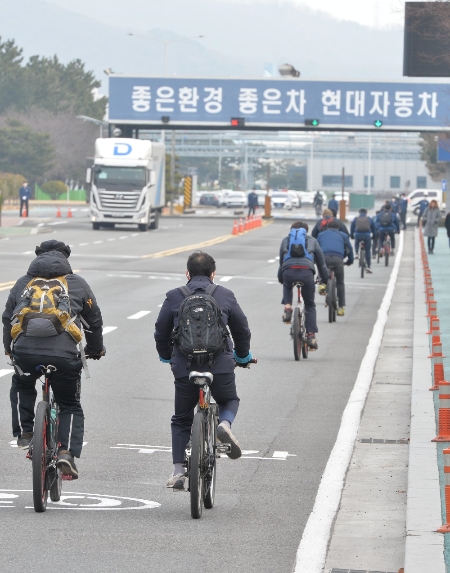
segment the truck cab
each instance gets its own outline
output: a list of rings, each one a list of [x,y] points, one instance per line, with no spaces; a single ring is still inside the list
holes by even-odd
[[[97,230],[103,227],[113,227],[117,224],[136,224],[141,231],[157,228],[160,215],[165,204],[165,148],[164,144],[147,140],[120,138],[96,139],[93,163],[87,167],[86,180],[90,188],[90,212],[93,229]]]

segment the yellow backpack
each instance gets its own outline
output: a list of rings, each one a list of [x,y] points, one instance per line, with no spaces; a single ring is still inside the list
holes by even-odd
[[[82,330],[75,324],[76,316],[71,317],[71,312],[66,275],[48,279],[40,277],[33,278],[27,285],[22,293],[20,301],[14,310],[12,323],[11,335],[14,342],[22,334],[27,337],[38,337],[42,338],[56,336],[64,332],[69,333],[77,344],[82,340]]]

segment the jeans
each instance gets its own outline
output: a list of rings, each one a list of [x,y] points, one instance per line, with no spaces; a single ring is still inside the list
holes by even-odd
[[[325,255],[325,260],[327,267],[333,266],[336,280],[338,301],[338,307],[345,307],[346,304],[345,299],[344,267],[343,259],[341,257],[335,256]]]
[[[304,283],[301,291],[305,306],[305,326],[307,333],[314,333],[318,332],[316,316],[315,293],[315,284],[313,271],[309,269],[289,268],[282,271],[283,287],[283,295],[282,304],[292,304],[293,298],[293,283],[299,281]]]
[[[355,236],[355,253],[358,254],[359,250],[360,241],[364,241],[366,257],[367,265],[369,269],[371,266],[371,237],[369,233],[355,233],[354,238]]]
[[[20,198],[20,211],[19,216],[22,217],[23,209],[23,207],[25,207],[26,215],[27,218],[29,215],[29,203],[28,199],[23,200],[25,199]]]
[[[386,235],[389,235],[391,240],[391,248],[395,250],[395,231],[390,229],[386,229],[380,228],[379,233],[379,246],[380,250],[383,246],[383,243]]]
[[[257,207],[256,205],[250,205],[248,209],[248,216],[253,215],[255,215]]]
[[[172,444],[172,456],[174,464],[184,462],[184,453],[190,438],[191,428],[194,416],[194,411],[199,399],[199,386],[190,382],[188,376],[174,379],[175,389],[175,413],[172,417],[171,422]],[[211,386],[211,393],[219,408],[219,423],[225,419],[232,424],[239,408],[239,399],[236,392],[235,377],[234,372],[230,373],[214,374],[213,382]]]
[[[405,211],[401,211],[400,213],[400,217],[403,228],[403,230],[406,230],[406,218],[407,212]]]
[[[40,365],[54,365],[56,370],[49,375],[50,383],[54,393],[55,399],[59,407],[58,440],[61,450],[68,450],[76,457],[80,457],[82,447],[84,431],[84,416],[80,401],[82,363],[79,358],[71,359],[45,356],[20,354],[14,353],[15,372],[12,378],[12,383],[10,391],[10,399],[12,411],[12,427],[14,437],[26,433],[33,432],[34,424],[34,409],[37,395],[36,388],[36,381],[43,375],[35,369]],[[20,373],[16,365],[22,370],[23,374]]]
[[[430,235],[427,239],[428,251],[432,251],[434,250],[435,242],[435,237],[430,237]]]

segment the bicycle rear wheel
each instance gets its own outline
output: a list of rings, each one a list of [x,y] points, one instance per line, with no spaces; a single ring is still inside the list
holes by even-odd
[[[216,439],[217,413],[217,404],[211,404],[209,409],[208,420],[208,434],[206,437],[206,445],[205,460],[207,461],[208,465],[204,480],[204,494],[203,499],[205,508],[210,509],[214,507],[216,476],[216,455],[215,451]]]
[[[361,251],[360,258],[361,277],[362,278],[364,278],[364,276],[366,265],[366,256],[365,251]]]
[[[48,455],[49,431],[49,407],[47,402],[42,401],[38,404],[35,419],[32,458],[33,504],[36,512],[45,512],[47,507],[48,489],[47,459]]]
[[[329,323],[333,323],[333,316],[335,311],[334,308],[334,304],[335,304],[333,296],[333,282],[332,280],[328,280],[326,287],[326,295],[328,303],[328,317]]]
[[[191,465],[190,469],[189,482],[191,509],[191,514],[192,518],[197,519],[201,517],[203,504],[203,469],[205,448],[203,412],[197,412],[194,417],[191,433]]]
[[[385,250],[384,256],[385,260],[385,266],[388,266],[389,264],[390,246],[391,245],[386,245]]]
[[[294,310],[293,317],[292,329],[294,352],[295,361],[299,361],[301,357],[302,349],[301,323],[300,309],[297,306]]]

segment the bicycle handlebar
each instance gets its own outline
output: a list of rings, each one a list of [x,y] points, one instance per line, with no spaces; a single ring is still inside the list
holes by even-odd
[[[257,359],[255,358],[253,358],[247,362],[244,364],[243,364],[236,362],[236,367],[245,368],[250,368],[249,364],[257,364]]]

